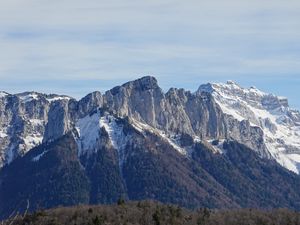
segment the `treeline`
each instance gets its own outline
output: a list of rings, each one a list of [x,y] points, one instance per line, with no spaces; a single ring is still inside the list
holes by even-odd
[[[60,208],[43,211],[43,210],[17,217],[12,218],[1,223],[4,225],[88,225],[300,225],[300,213],[286,209],[270,210],[271,211],[263,210],[244,209],[236,210],[218,210],[200,209],[195,211],[191,211],[172,205],[165,205],[152,201],[134,202],[126,203],[120,200],[118,204],[109,206],[81,206],[66,208]]]

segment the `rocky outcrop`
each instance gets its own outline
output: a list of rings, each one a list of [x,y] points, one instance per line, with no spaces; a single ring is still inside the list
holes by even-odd
[[[33,92],[24,93],[13,95],[8,94],[0,99],[0,167],[10,162],[20,155],[21,156],[25,154],[34,147],[42,143],[43,139],[50,137],[60,137],[66,130],[71,129],[63,122],[65,119],[64,115],[68,114],[68,110],[66,107],[70,99],[68,96],[46,95]]]
[[[286,207],[296,210],[300,209],[299,175],[300,163],[299,157],[300,153],[300,113],[289,108],[286,100],[260,91],[255,88],[245,89],[232,82],[225,84],[203,84],[195,94],[181,89],[172,88],[166,93],[159,87],[154,77],[144,77],[114,88],[104,93],[94,92],[78,101],[67,96],[49,95],[32,92],[11,95],[0,91],[0,218],[11,215],[16,209],[23,213],[26,209],[26,202],[30,201],[30,211],[42,207],[49,207],[82,204],[114,203],[121,197],[132,200],[152,199],[191,208],[206,207],[212,208],[249,207],[261,208]],[[289,172],[286,168],[296,173]]]
[[[225,115],[232,118],[235,122],[239,124],[240,129],[236,129],[238,126],[233,129],[227,129],[230,137],[246,145],[256,151],[262,156],[274,159],[283,166],[299,174],[300,162],[300,143],[299,139],[300,133],[300,125],[299,121],[300,115],[299,111],[294,110],[289,107],[287,99],[283,97],[279,97],[272,94],[265,93],[253,87],[247,89],[240,86],[233,82],[228,82],[225,84],[211,84],[201,85],[198,92],[203,93],[210,93]],[[227,119],[226,121],[231,121]]]
[[[211,84],[201,85],[198,91],[194,93],[181,89],[171,88],[167,93],[163,92],[155,78],[148,76],[116,87],[104,93],[94,92],[78,101],[67,96],[47,95],[31,92],[13,95],[2,92],[0,96],[0,168],[20,155],[24,155],[27,151],[43,142],[52,141],[75,129],[77,122],[99,110],[121,118],[126,118],[134,124],[138,122],[138,126],[147,126],[168,138],[176,144],[180,137],[188,135],[195,141],[204,140],[220,140],[224,139],[235,140],[254,150],[262,157],[282,159],[278,152],[274,153],[273,148],[284,146],[287,151],[298,154],[297,145],[289,140],[289,133],[285,134],[286,139],[282,140],[278,137],[283,125],[288,129],[292,128],[291,133],[296,133],[300,123],[300,114],[296,111],[289,109],[287,99],[264,93],[253,87],[249,89],[244,89],[231,81],[226,84]],[[179,142],[178,148],[182,148]],[[281,162],[283,166],[289,167]],[[293,171],[298,172],[294,167]]]

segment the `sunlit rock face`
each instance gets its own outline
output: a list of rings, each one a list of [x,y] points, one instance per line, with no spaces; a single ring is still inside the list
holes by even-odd
[[[224,84],[216,84],[216,83],[201,85],[195,93],[181,89],[172,88],[165,93],[159,86],[157,80],[153,77],[148,76],[116,87],[104,93],[94,92],[78,101],[70,97],[55,95],[48,95],[32,92],[13,95],[4,92],[0,93],[0,167],[11,162],[18,156],[22,156],[34,147],[44,143],[53,141],[68,133],[76,130],[76,124],[84,118],[98,111],[105,112],[118,118],[125,118],[133,125],[146,127],[170,139],[178,144],[178,148],[182,149],[181,143],[177,143],[181,136],[189,135],[194,141],[227,140],[235,140],[245,145],[263,157],[275,160],[283,166],[299,174],[300,150],[300,115],[298,111],[290,109],[286,98],[280,97],[265,93],[253,87],[246,89],[231,81]],[[191,152],[190,148],[182,152]],[[87,134],[94,137],[96,134]]]
[[[225,114],[230,116],[241,123],[246,123],[242,121],[248,121],[248,129],[256,128],[263,137],[257,138],[261,135],[254,134],[253,144],[253,149],[262,153],[260,148],[255,148],[255,139],[259,145],[259,143],[263,143],[265,147],[263,154],[262,154],[274,159],[283,166],[294,172],[299,173],[300,165],[300,115],[299,111],[291,109],[286,98],[277,96],[263,92],[254,87],[247,89],[241,87],[237,84],[231,81],[224,84],[211,84],[201,85],[198,92],[203,93],[203,92],[210,93],[223,112]],[[253,137],[250,131],[245,130],[231,136],[237,140],[236,136],[244,133],[243,137],[247,136],[246,133],[251,134],[251,137]],[[248,140],[242,140],[241,143],[246,143]],[[251,144],[246,144],[251,147]]]

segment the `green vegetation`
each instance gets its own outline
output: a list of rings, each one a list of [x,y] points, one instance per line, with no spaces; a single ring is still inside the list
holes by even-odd
[[[264,211],[247,209],[233,210],[210,210],[205,208],[195,211],[191,211],[172,205],[164,205],[160,203],[149,201],[124,203],[108,206],[81,206],[66,208],[60,208],[44,211],[40,211],[3,222],[4,225],[87,225],[300,225],[300,213],[283,209]]]

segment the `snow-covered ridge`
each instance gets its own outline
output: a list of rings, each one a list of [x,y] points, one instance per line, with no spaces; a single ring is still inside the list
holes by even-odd
[[[265,143],[269,152],[274,159],[283,166],[292,171],[299,174],[300,170],[300,112],[289,108],[287,99],[283,97],[278,97],[272,94],[268,94],[253,87],[246,89],[231,81],[224,84],[208,84],[200,86],[198,92],[210,92],[224,113],[232,116],[239,121],[248,120],[252,126],[260,127],[263,130],[264,134]]]
[[[8,95],[10,95],[8,93],[1,91],[0,92],[0,98],[3,98],[7,96]]]
[[[42,100],[42,99],[47,101],[50,103],[57,101],[61,101],[65,100],[68,101],[72,99],[71,97],[63,95],[58,95],[50,94],[50,95],[34,92],[23,92],[25,93],[20,93],[15,95],[21,100],[21,102],[25,103],[30,102],[34,100]],[[5,97],[9,94],[5,94],[7,95],[2,95]],[[0,96],[1,98],[1,94]]]
[[[32,158],[32,161],[35,162],[39,161],[48,151],[43,151],[42,153]]]
[[[52,97],[47,97],[46,100],[51,103],[57,101],[65,100],[68,101],[72,99],[71,97],[65,96],[50,96]]]
[[[35,100],[38,100],[40,97],[40,95],[34,92],[30,93],[22,93],[17,95],[22,102],[25,103]]]
[[[168,134],[163,131],[156,128],[154,128],[146,124],[136,120],[132,119],[132,126],[139,131],[142,132],[146,130],[159,136],[164,140],[167,142],[176,150],[181,154],[187,156],[189,155],[189,149],[182,148],[180,145],[178,140],[177,139],[176,135],[172,135]]]
[[[79,155],[89,154],[97,150],[98,143],[101,128],[104,128],[108,135],[110,139],[112,145],[118,152],[120,159],[120,163],[122,164],[124,160],[125,155],[124,150],[128,141],[130,140],[130,136],[126,136],[123,131],[123,126],[117,122],[117,118],[109,114],[102,115],[98,112],[91,115],[89,115],[79,120],[78,121],[75,126],[79,137],[78,136],[77,140],[79,151]],[[147,124],[141,122],[136,120],[132,119],[131,124],[133,128],[142,133],[145,131],[148,131],[160,137],[165,141],[171,145],[176,151],[183,155],[188,156],[190,149],[185,149],[181,147],[177,139],[176,135],[171,135],[167,134],[163,131],[152,127]]]

